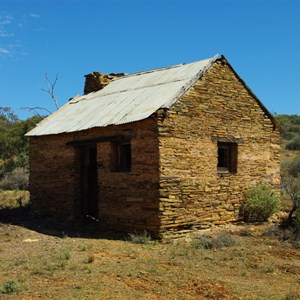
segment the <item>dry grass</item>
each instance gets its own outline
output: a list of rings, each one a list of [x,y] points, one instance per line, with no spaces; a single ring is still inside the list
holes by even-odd
[[[0,191],[0,209],[9,208],[16,208],[20,206],[26,206],[29,202],[29,192],[27,191],[5,190],[7,191]]]
[[[139,244],[124,240],[99,239],[72,237],[65,236],[61,239],[59,231],[57,235],[48,235],[19,226],[0,223],[0,286],[13,293],[0,293],[0,299],[269,299],[300,299],[300,252],[287,242],[281,242],[276,234],[276,230],[267,230],[262,226],[241,227],[230,236],[221,232],[214,236],[212,240],[230,240],[230,243],[221,243],[220,246],[207,249],[199,247],[194,247],[193,240],[168,243],[150,242]],[[250,234],[242,234],[246,229]]]
[[[223,231],[210,231],[190,239],[164,243],[153,241],[146,234],[125,236],[124,239],[114,239],[110,236],[95,238],[85,238],[85,232],[68,231],[68,228],[55,226],[47,221],[31,219],[30,215],[24,218],[24,206],[28,203],[29,193],[8,191],[0,193],[1,200],[0,217],[0,299],[30,300],[39,299],[154,299],[206,299],[219,300],[223,299],[268,300],[293,300],[300,299],[300,250],[293,248],[292,234],[286,229],[281,231],[274,224],[233,226]],[[8,218],[3,218],[10,208],[19,212],[10,214]]]

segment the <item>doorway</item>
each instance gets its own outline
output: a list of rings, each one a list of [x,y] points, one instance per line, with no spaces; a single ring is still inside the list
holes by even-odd
[[[98,219],[98,187],[97,164],[97,148],[96,144],[94,145],[86,146],[81,148],[81,212],[84,217],[97,221]]]

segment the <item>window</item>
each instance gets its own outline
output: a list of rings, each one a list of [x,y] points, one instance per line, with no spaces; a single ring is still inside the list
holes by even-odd
[[[113,160],[113,171],[118,172],[130,172],[131,170],[131,144],[127,142],[128,143],[114,143]]]
[[[237,144],[235,143],[222,142],[218,142],[218,163],[217,168],[218,166],[218,172],[227,172],[236,173],[237,171]]]

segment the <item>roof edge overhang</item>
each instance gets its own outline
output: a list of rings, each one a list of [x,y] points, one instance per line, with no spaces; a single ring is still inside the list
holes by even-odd
[[[219,59],[220,59],[220,55],[218,54],[217,54],[211,58],[205,67],[198,72],[185,86],[183,86],[181,90],[173,100],[172,98],[172,101],[168,103],[166,103],[161,107],[159,108],[164,108],[168,109],[171,107],[196,83],[197,79],[198,80],[206,73],[213,64],[213,63]]]

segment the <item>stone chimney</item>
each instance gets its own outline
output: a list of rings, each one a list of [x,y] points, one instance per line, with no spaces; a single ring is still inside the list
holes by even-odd
[[[86,80],[85,78],[84,94],[88,94],[88,93],[97,91],[102,89],[107,85],[113,80],[118,77],[124,76],[126,74],[122,73],[117,73],[105,74],[98,72],[92,72],[92,73],[85,75]]]

